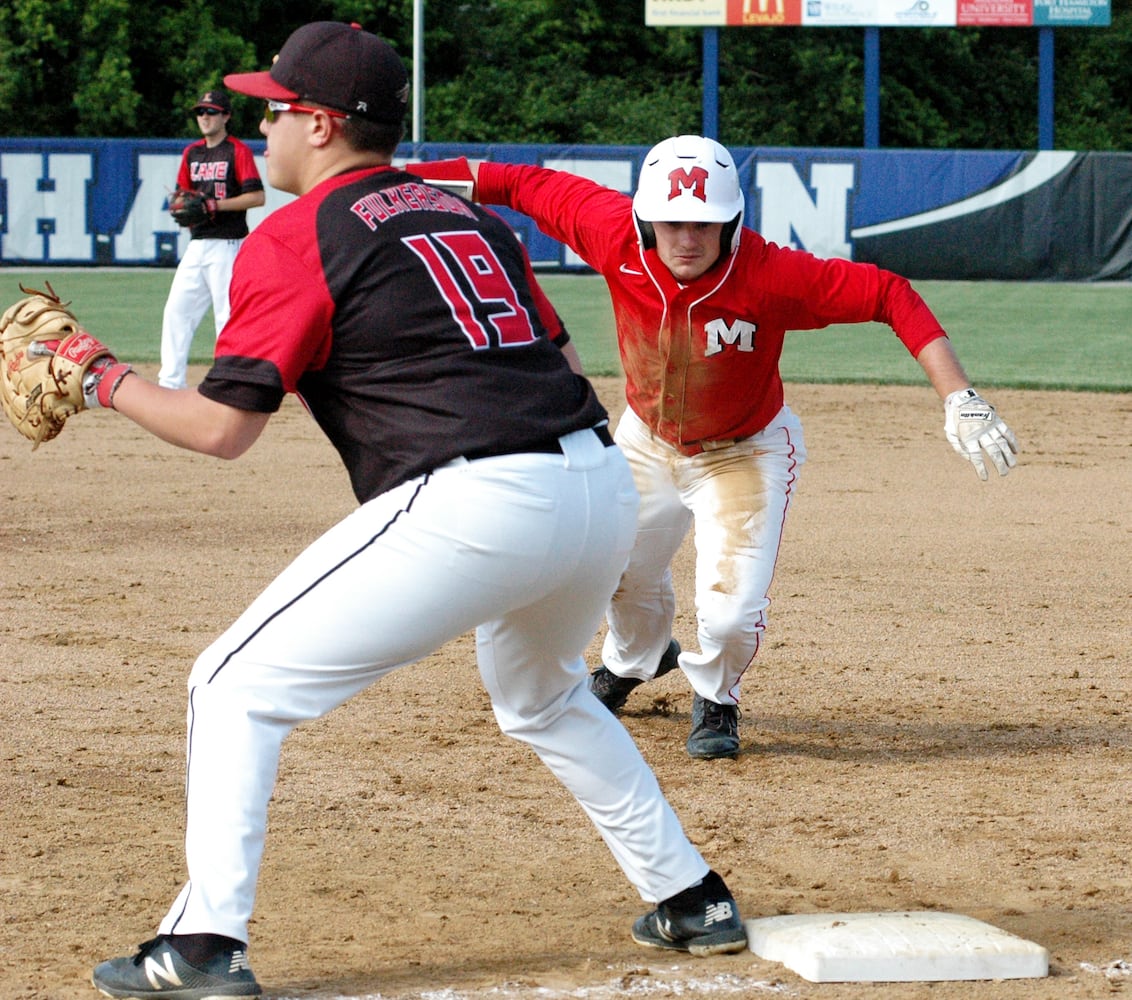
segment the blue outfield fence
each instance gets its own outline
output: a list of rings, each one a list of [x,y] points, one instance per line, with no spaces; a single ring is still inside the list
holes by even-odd
[[[806,249],[818,255],[872,262],[915,279],[1090,281],[1132,279],[1132,154],[1061,151],[947,151],[732,147],[747,197],[747,223],[775,243]],[[174,266],[189,237],[172,223],[165,208],[186,140],[0,139],[0,265]],[[456,157],[542,164],[583,174],[622,191],[632,191],[646,146],[487,145],[425,143],[400,147],[397,162]],[[527,245],[535,265],[544,269],[585,270],[583,263],[565,247],[543,235],[528,218],[505,209],[501,211]],[[291,197],[267,187],[267,205],[248,214],[251,227]],[[264,177],[263,140],[249,141]]]

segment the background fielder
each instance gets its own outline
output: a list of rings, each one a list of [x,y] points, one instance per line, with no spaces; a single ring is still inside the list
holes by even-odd
[[[177,267],[164,310],[161,340],[161,365],[157,381],[163,386],[180,389],[186,385],[186,369],[194,333],[211,305],[217,338],[229,317],[229,288],[235,256],[248,232],[246,212],[265,203],[262,183],[250,147],[226,132],[231,113],[230,99],[222,89],[206,91],[192,109],[203,138],[185,148],[178,171],[176,188],[203,193],[208,217],[190,227],[191,239]]]

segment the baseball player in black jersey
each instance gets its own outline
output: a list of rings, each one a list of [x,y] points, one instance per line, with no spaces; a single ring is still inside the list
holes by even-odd
[[[288,392],[298,394],[343,458],[360,506],[302,553],[199,658],[189,675],[186,853],[189,879],[152,938],[134,956],[102,962],[93,972],[93,984],[108,997],[198,998],[260,995],[245,950],[281,742],[298,723],[322,716],[383,676],[475,628],[478,666],[501,731],[530,745],[590,816],[626,876],[653,909],[634,923],[631,935],[643,945],[701,954],[740,951],[747,939],[733,896],[692,845],[628,733],[589,691],[582,652],[596,631],[634,539],[638,498],[627,463],[610,439],[604,407],[545,332],[516,238],[495,214],[390,166],[403,129],[408,87],[405,66],[387,44],[356,26],[318,21],[293,32],[269,72],[228,76],[228,87],[266,100],[267,180],[298,198],[269,215],[247,238],[235,264],[229,321],[218,340],[214,363],[199,388],[171,390],[114,366],[116,383],[92,394],[167,442],[231,459],[251,446]]]
[[[236,254],[248,232],[247,211],[265,204],[263,185],[250,147],[227,132],[231,111],[230,97],[221,89],[207,90],[192,109],[202,136],[183,150],[177,177],[177,190],[197,192],[204,196],[206,218],[190,226],[190,241],[177,267],[164,310],[161,340],[161,365],[158,375],[159,384],[172,388],[185,387],[188,357],[195,332],[211,305],[217,337],[229,318],[229,287]]]

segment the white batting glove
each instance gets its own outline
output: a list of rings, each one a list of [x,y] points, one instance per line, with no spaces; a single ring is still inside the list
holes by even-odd
[[[973,464],[981,480],[987,481],[988,475],[982,452],[986,453],[1001,476],[1005,476],[1017,463],[1018,447],[1014,433],[997,415],[995,409],[971,387],[948,394],[945,403],[945,434],[957,453]]]

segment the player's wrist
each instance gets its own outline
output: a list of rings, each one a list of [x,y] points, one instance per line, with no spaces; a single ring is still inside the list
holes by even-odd
[[[968,387],[954,391],[948,394],[945,400],[945,407],[950,408],[955,405],[977,397],[978,393],[973,387],[969,386]]]
[[[114,396],[125,377],[133,372],[132,366],[118,361],[112,355],[100,359],[89,369],[83,381],[83,390],[84,400],[88,407],[112,409]]]

